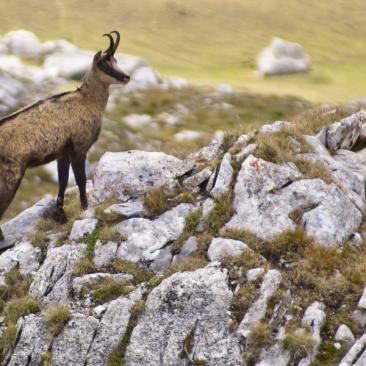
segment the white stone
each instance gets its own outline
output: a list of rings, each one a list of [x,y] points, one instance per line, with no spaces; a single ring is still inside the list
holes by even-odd
[[[97,219],[89,218],[85,218],[87,219],[77,220],[75,221],[72,228],[69,239],[72,241],[78,241],[93,233],[97,226]]]
[[[41,256],[41,249],[34,247],[30,242],[26,241],[18,244],[12,248],[9,249],[0,254],[0,284],[3,285],[5,284],[5,276],[10,270],[16,266],[18,266],[21,273],[25,275],[32,274],[38,269],[40,265],[39,261]]]
[[[362,124],[366,122],[366,112],[362,110],[338,122],[331,124],[326,130],[326,146],[333,152],[334,152],[340,149],[346,149],[350,150],[356,142],[359,136],[361,129]]]
[[[358,303],[358,308],[360,308],[364,310],[366,310],[366,285],[363,292],[363,293]]]
[[[189,190],[193,190],[194,189],[209,179],[212,174],[212,170],[208,168],[205,168],[200,171],[199,172],[192,175],[183,180],[183,186]]]
[[[123,122],[130,127],[136,129],[146,129],[144,128],[151,129],[157,129],[158,127],[157,123],[153,121],[153,120],[152,116],[145,114],[140,114],[142,115],[136,114],[131,114],[123,118]]]
[[[116,255],[117,247],[118,247],[117,243],[110,241],[104,244],[100,241],[98,240],[95,245],[94,255],[93,260],[94,263],[97,268],[100,268],[109,264],[112,258],[113,259]]]
[[[254,268],[247,271],[246,277],[248,282],[253,282],[255,281],[264,274],[265,271],[264,268],[258,267],[260,268]]]
[[[343,324],[338,327],[338,328],[335,335],[335,340],[340,342],[344,342],[348,344],[353,344],[355,340],[354,336],[351,330],[347,325]]]
[[[134,150],[117,153],[108,152],[104,154],[97,165],[93,181],[93,189],[91,195],[91,203],[99,203],[110,198],[114,197],[122,201],[126,201],[132,198],[137,198],[152,190],[160,187],[164,187],[170,189],[177,187],[179,183],[177,179],[192,169],[192,165],[177,158],[161,152],[149,152]]]
[[[281,282],[282,278],[281,273],[276,270],[269,270],[264,276],[263,281],[261,285],[259,297],[255,301],[251,306],[245,315],[238,328],[236,331],[244,337],[247,337],[250,333],[250,328],[256,323],[260,321],[264,318],[266,312],[267,306],[268,301],[274,294],[277,290]]]
[[[180,142],[184,141],[189,140],[199,139],[207,137],[207,133],[199,131],[187,130],[182,130],[174,135],[175,140],[179,141]]]
[[[273,75],[288,74],[310,71],[310,59],[304,52],[301,46],[296,43],[292,43],[276,37],[272,39],[271,45],[261,51],[257,58],[257,66],[258,70],[261,75]]]
[[[275,133],[287,128],[290,128],[294,125],[290,122],[286,121],[275,121],[274,123],[268,124],[263,125],[259,130],[259,132],[267,134],[270,134]]]
[[[215,160],[219,157],[222,152],[222,148],[224,140],[224,133],[220,133],[220,134],[214,136],[214,137],[208,145],[195,152],[191,153],[188,157],[188,160],[196,162],[203,162],[209,163]]]
[[[229,84],[219,84],[216,88],[216,89],[219,93],[226,94],[232,94],[234,91],[233,87]]]
[[[155,117],[160,121],[161,121],[167,125],[172,126],[183,126],[184,124],[180,118],[173,114],[167,113],[168,112],[164,112],[159,114]]]
[[[152,261],[156,259],[159,254],[159,250],[163,248],[166,244],[175,240],[180,236],[184,229],[186,216],[196,208],[192,205],[183,203],[164,213],[156,219],[152,220],[141,218],[132,218],[124,221],[116,226],[117,230],[123,235],[127,236],[127,240],[118,247],[117,256],[123,259],[134,262],[145,261]]]
[[[36,204],[20,213],[19,215],[12,219],[6,222],[1,226],[5,239],[4,241],[0,241],[0,250],[11,246],[16,242],[20,240],[37,229],[37,226],[40,220],[41,220],[51,211],[55,204],[54,200],[49,198],[45,198],[36,203]]]
[[[207,253],[210,261],[220,261],[223,257],[228,256],[238,256],[244,251],[250,248],[244,243],[240,241],[231,239],[221,238],[214,238],[212,240]]]
[[[347,353],[342,359],[338,366],[361,366],[365,365],[364,361],[366,361],[366,355],[364,351],[366,346],[366,334],[365,334],[360,338],[358,339],[348,351]]]
[[[234,160],[237,161],[241,161],[245,159],[250,155],[254,154],[258,146],[257,144],[250,144],[245,147],[238,153],[235,155],[234,156]]]
[[[148,215],[148,211],[141,200],[134,200],[130,201],[116,204],[114,204],[105,210],[105,213],[115,213],[120,215],[126,218],[135,217],[143,217]]]
[[[234,171],[231,165],[231,153],[226,153],[223,158],[218,172],[214,186],[210,193],[213,197],[217,199],[225,195],[229,192],[230,186],[233,176]]]

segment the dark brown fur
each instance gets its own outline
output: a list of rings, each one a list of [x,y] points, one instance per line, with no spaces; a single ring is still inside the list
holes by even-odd
[[[80,192],[81,205],[84,209],[88,206],[85,190],[86,181],[85,172],[85,161],[87,152],[97,139],[100,133],[102,116],[108,100],[110,84],[117,83],[125,84],[130,80],[128,76],[118,69],[113,55],[106,55],[99,52],[94,57],[92,66],[85,76],[80,88],[72,92],[63,93],[33,104],[0,120],[0,219],[11,202],[18,188],[27,168],[41,165],[56,159],[58,160],[59,186],[59,193],[57,201],[58,212],[62,217],[64,193],[67,185],[69,166],[72,166]],[[106,70],[114,70],[107,74]]]

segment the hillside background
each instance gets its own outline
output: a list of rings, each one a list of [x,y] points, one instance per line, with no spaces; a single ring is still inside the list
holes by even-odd
[[[22,28],[35,32],[42,40],[63,38],[84,48],[100,49],[101,43],[100,34],[113,29],[119,29],[123,35],[122,48],[126,52],[144,57],[163,74],[182,76],[193,82],[201,81],[211,84],[225,81],[243,89],[264,93],[294,94],[313,101],[344,101],[366,95],[366,25],[364,18],[366,3],[362,0],[310,0],[306,1],[268,0],[263,1],[247,0],[156,0],[132,1],[97,0],[87,1],[58,0],[51,3],[45,0],[30,0],[25,4],[23,0],[0,1],[0,33]],[[262,80],[254,75],[256,54],[270,41],[274,35],[300,43],[309,54],[313,64],[313,70],[310,74]]]

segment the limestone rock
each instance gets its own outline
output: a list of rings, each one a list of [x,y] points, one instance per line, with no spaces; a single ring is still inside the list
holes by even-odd
[[[237,330],[238,333],[245,337],[249,336],[251,326],[260,321],[264,318],[266,312],[268,300],[272,297],[277,290],[281,282],[282,277],[280,272],[276,270],[269,270],[265,275],[262,282],[259,296],[246,313]]]
[[[32,366],[37,366],[41,364],[41,360],[42,354],[48,350],[50,342],[50,340],[47,328],[42,319],[39,315],[32,314],[20,319],[17,324],[17,328],[18,338],[13,352],[6,365],[13,366],[27,365]]]
[[[22,242],[0,254],[0,284],[5,284],[5,274],[9,271],[16,266],[18,266],[21,273],[25,275],[29,274],[33,274],[38,269],[40,264],[39,262],[41,255],[41,250],[33,246],[30,242],[26,241],[27,242]]]
[[[134,262],[145,261],[154,261],[159,254],[159,250],[163,248],[166,244],[178,238],[183,231],[185,223],[185,217],[194,210],[194,206],[190,204],[181,204],[166,212],[154,220],[139,218],[134,218],[126,220],[116,226],[117,230],[123,235],[127,236],[127,241],[121,244],[117,252],[118,257]]]
[[[366,285],[363,292],[363,293],[358,303],[358,307],[362,309],[362,310],[366,310]]]
[[[111,205],[111,206],[104,211],[107,213],[115,213],[120,215],[126,218],[135,217],[143,217],[148,215],[148,211],[144,206],[143,202],[140,200],[134,200],[126,202]]]
[[[232,294],[227,284],[227,275],[218,268],[210,266],[191,272],[177,273],[166,279],[150,293],[146,302],[145,312],[134,329],[131,338],[125,357],[126,366],[139,365],[151,366],[161,364],[174,366],[185,365],[186,361],[179,357],[184,339],[191,330],[194,334],[193,345],[195,352],[195,358],[205,359],[208,366],[225,366],[229,364],[233,366],[242,364],[238,339],[235,335],[230,333],[227,327]]]
[[[366,122],[366,112],[362,110],[338,122],[331,124],[326,130],[326,146],[333,152],[334,152],[340,149],[346,149],[350,150],[356,143],[359,136],[362,124]]]
[[[209,179],[212,174],[212,170],[208,168],[205,168],[200,171],[199,172],[194,174],[187,178],[183,181],[183,186],[189,190],[193,190]]]
[[[123,122],[128,126],[135,129],[142,129],[146,128],[151,129],[157,129],[158,127],[157,123],[153,121],[153,120],[152,116],[145,114],[140,115],[138,114],[132,114],[123,118]]]
[[[100,241],[98,240],[95,245],[95,247],[93,261],[96,267],[99,268],[108,265],[112,258],[114,258],[116,254],[118,245],[114,241],[110,241],[104,244]]]
[[[214,186],[215,187],[211,190],[211,194],[214,198],[218,198],[223,196],[227,194],[229,190],[233,175],[233,169],[231,165],[231,155],[230,153],[226,153],[223,158],[216,179]]]
[[[96,229],[97,225],[97,219],[89,218],[85,218],[87,219],[77,220],[75,221],[72,228],[69,239],[72,241],[76,241],[81,240],[92,233]]]
[[[250,250],[248,246],[244,243],[238,240],[235,240],[223,238],[213,238],[208,250],[208,257],[210,261],[220,261],[223,257],[228,256],[239,256],[242,252],[246,250]]]
[[[342,359],[338,366],[362,366],[365,364],[366,358],[366,351],[365,353],[366,345],[366,334],[365,334],[360,338],[358,339],[348,351],[347,353]]]
[[[47,257],[42,265],[35,275],[29,291],[30,295],[46,303],[51,302],[69,302],[69,293],[71,289],[71,280],[73,268],[76,262],[83,258],[83,257],[86,246],[85,244],[67,245],[48,250]]]
[[[130,312],[132,307],[137,300],[141,300],[142,296],[142,292],[140,288],[125,296],[122,296],[117,299],[110,302],[100,322],[89,350],[86,363],[86,366],[102,366],[106,364],[106,358],[118,343],[126,331],[129,319],[130,319]]]
[[[40,220],[45,217],[47,213],[54,207],[54,200],[49,198],[45,198],[36,203],[35,205],[25,210],[14,218],[8,221],[2,225],[2,229],[5,239],[4,241],[0,241],[0,249],[3,249],[13,245],[15,242],[20,240],[29,234],[36,230],[37,225]]]
[[[289,128],[293,126],[294,125],[290,122],[286,121],[276,121],[270,124],[266,124],[259,128],[259,132],[267,134],[270,134],[278,132],[286,128]]]
[[[179,254],[174,256],[173,259],[173,264],[179,263],[181,260],[186,258],[191,254],[198,249],[198,242],[196,237],[192,236],[190,237],[189,237],[183,245]]]
[[[258,267],[260,268],[255,268],[248,270],[246,275],[247,279],[248,282],[252,282],[256,281],[259,277],[263,275],[265,271],[264,268]]]
[[[260,74],[265,76],[268,75],[274,75],[289,74],[309,71],[311,66],[309,57],[305,53],[299,44],[286,41],[280,38],[273,38],[270,45],[261,51],[257,58],[257,67]]]
[[[234,156],[234,160],[237,161],[241,161],[245,159],[250,155],[254,154],[258,146],[259,145],[252,143],[254,144],[250,144],[243,148],[242,149],[240,152],[235,155]]]
[[[103,155],[97,166],[93,182],[94,186],[91,196],[94,203],[98,203],[109,198],[115,197],[123,201],[133,198],[137,198],[155,188],[164,187],[172,189],[178,185],[177,178],[183,175],[192,169],[191,165],[175,157],[159,152],[149,152],[134,150],[126,152],[114,153],[108,152]]]
[[[302,223],[304,226],[306,234],[314,238],[320,244],[328,246],[340,246],[357,230],[362,220],[362,214],[356,207],[343,193],[339,188],[332,184],[330,190],[319,205],[319,206],[310,211],[305,213],[302,218]]]
[[[87,356],[89,349],[99,325],[98,320],[91,316],[83,315],[85,314],[74,313],[62,331],[54,340],[52,344],[52,360],[53,364],[59,366],[82,365],[86,363]]]
[[[343,324],[338,327],[335,337],[335,340],[340,342],[344,342],[350,345],[354,343],[355,339],[353,334],[351,330],[347,325]]]
[[[210,143],[206,146],[197,151],[192,153],[188,156],[188,160],[191,161],[198,163],[209,163],[215,160],[219,157],[222,152],[222,148],[224,140],[224,133],[220,133],[212,139]]]
[[[12,53],[20,56],[31,57],[37,57],[41,56],[43,49],[41,43],[34,33],[28,31],[22,30],[17,30],[6,33],[0,40],[1,43],[5,45],[8,53]]]

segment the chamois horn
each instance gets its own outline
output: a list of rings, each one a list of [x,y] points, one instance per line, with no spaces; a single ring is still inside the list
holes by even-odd
[[[113,55],[114,51],[114,40],[112,36],[110,35],[112,34],[103,34],[103,36],[105,36],[109,38],[110,42],[110,44],[107,50],[105,51],[104,51],[107,57],[111,57],[109,56]]]
[[[119,45],[120,41],[120,34],[119,32],[114,30],[115,31],[111,31],[110,34],[115,33],[116,35],[116,40],[114,44],[113,53],[113,55],[116,51]]]

